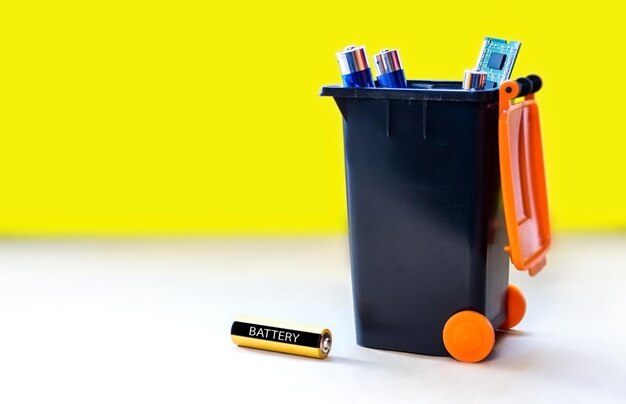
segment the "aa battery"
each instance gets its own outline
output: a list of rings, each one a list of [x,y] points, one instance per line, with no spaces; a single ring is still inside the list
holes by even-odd
[[[286,323],[262,321],[244,318],[234,321],[231,328],[231,338],[234,343],[240,346],[285,353],[309,357],[323,359],[327,357],[332,345],[332,335],[328,329],[321,327],[302,326]]]
[[[385,49],[374,56],[374,62],[377,74],[377,78],[379,87],[388,88],[406,88],[407,86],[405,75],[400,59],[398,51],[394,49],[391,50]]]
[[[368,64],[365,48],[361,46],[348,46],[342,51],[336,53],[341,72],[343,84],[344,87],[374,87],[371,71]]]
[[[487,73],[485,72],[474,69],[466,70],[465,71],[463,83],[463,89],[468,90],[481,90],[485,89],[485,86],[487,77]]]

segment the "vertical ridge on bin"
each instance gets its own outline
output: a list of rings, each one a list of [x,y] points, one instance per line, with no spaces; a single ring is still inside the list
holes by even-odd
[[[422,103],[423,103],[422,120],[422,135],[423,139],[427,139],[427,101],[424,100]]]
[[[386,123],[385,127],[386,131],[386,137],[391,137],[390,134],[390,113],[391,115],[390,106],[390,100],[388,99],[386,100],[385,101],[386,113],[385,115],[386,119]]]

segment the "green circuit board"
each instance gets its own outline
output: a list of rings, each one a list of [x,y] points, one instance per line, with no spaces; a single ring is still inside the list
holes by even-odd
[[[509,79],[511,75],[521,44],[520,42],[514,41],[507,42],[506,40],[488,37],[486,37],[483,43],[476,67],[476,69],[487,73],[485,89],[491,89],[499,87],[500,83]]]

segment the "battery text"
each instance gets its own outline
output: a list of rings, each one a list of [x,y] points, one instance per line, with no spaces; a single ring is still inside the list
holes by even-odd
[[[294,333],[287,331],[258,327],[260,328],[250,326],[249,331],[249,336],[260,338],[273,340],[278,341],[296,343],[298,338],[300,337],[300,333]]]

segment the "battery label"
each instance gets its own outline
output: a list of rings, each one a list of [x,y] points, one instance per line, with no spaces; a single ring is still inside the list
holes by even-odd
[[[236,321],[232,324],[231,331],[231,335],[283,343],[316,348],[320,347],[321,338],[320,334],[269,326]]]

